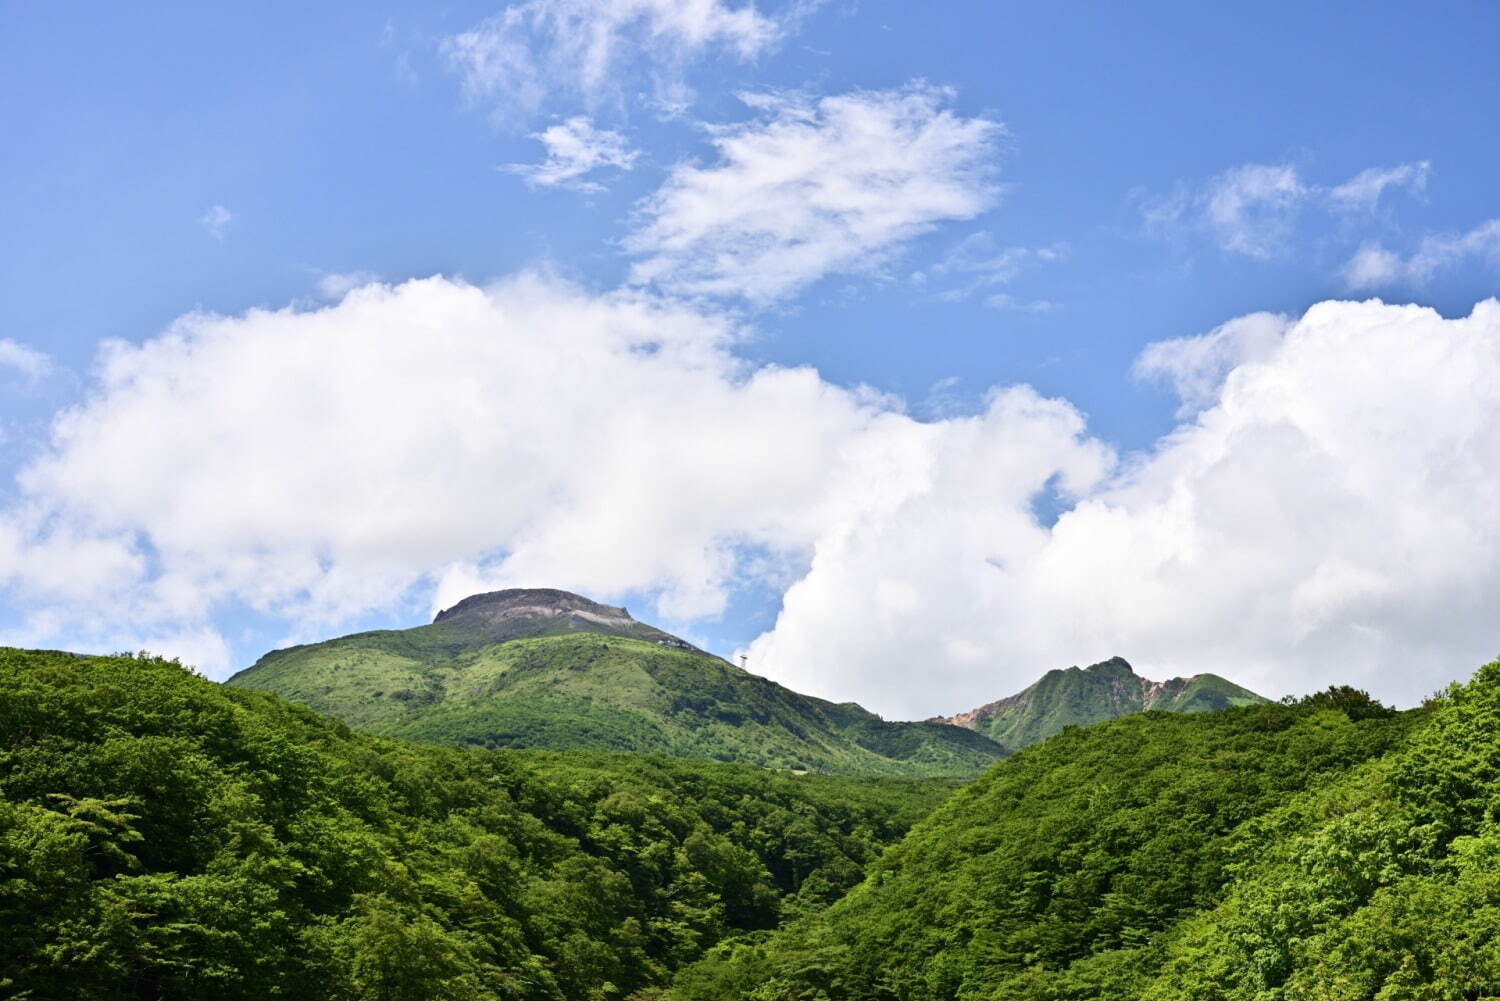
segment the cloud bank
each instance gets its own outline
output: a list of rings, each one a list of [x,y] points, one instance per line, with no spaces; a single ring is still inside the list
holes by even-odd
[[[1012,692],[1046,669],[1123,653],[1151,676],[1216,670],[1274,695],[1349,680],[1408,703],[1497,652],[1494,613],[1500,589],[1500,305],[1491,299],[1457,320],[1412,306],[1327,301],[1297,319],[1258,315],[1147,349],[1138,369],[1177,387],[1186,418],[1146,454],[1118,458],[1071,405],[1020,386],[995,388],[978,412],[922,422],[881,394],[829,384],[810,368],[751,367],[736,355],[737,327],[715,313],[627,291],[601,295],[534,273],[480,288],[441,278],[359,288],[327,308],[187,316],[151,341],[105,348],[89,398],[57,418],[50,447],[21,472],[16,500],[0,517],[0,580],[34,636],[94,634],[101,645],[136,636],[228,669],[214,618],[223,607],[250,606],[314,637],[361,613],[419,601],[437,608],[478,587],[548,584],[608,598],[650,592],[662,617],[681,623],[714,616],[739,586],[790,581],[776,626],[747,646],[753,669],[798,688],[906,717],[958,710]]]
[[[923,709],[956,690],[977,701],[1007,693],[1044,668],[1124,654],[1154,677],[1216,670],[1272,694],[1349,681],[1408,704],[1500,650],[1493,612],[1500,597],[1500,511],[1490,500],[1500,488],[1500,392],[1500,305],[1491,299],[1464,319],[1445,320],[1430,310],[1370,303],[1321,303],[1275,337],[1273,318],[1254,319],[1253,358],[1232,366],[1216,389],[1213,404],[1088,492],[1047,531],[1023,518],[1018,543],[1008,548],[985,531],[1016,515],[1015,493],[952,486],[941,480],[881,514],[830,530],[815,546],[809,574],[790,588],[775,628],[750,646],[752,659],[787,681],[815,669],[827,692],[841,694],[883,682],[894,703]],[[1207,336],[1201,355],[1220,359],[1225,342],[1242,340],[1221,329]],[[1188,343],[1165,351],[1183,360]],[[954,476],[978,475],[965,464]]]

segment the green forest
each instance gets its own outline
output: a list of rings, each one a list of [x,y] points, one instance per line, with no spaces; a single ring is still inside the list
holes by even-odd
[[[636,754],[426,746],[366,733],[270,694],[209,682],[169,660],[4,650],[0,661],[0,990],[21,999],[547,999],[551,1001],[945,1001],[949,999],[1441,1001],[1500,997],[1500,662],[1415,710],[1394,712],[1353,689],[1205,713],[1150,712],[1065,731],[994,765],[975,781],[830,776]]]
[[[836,904],[762,941],[723,945],[681,976],[673,998],[822,999],[880,1001],[1145,999],[1149,1001],[1462,1001],[1500,996],[1500,662],[1417,710],[1397,714],[1351,689],[1334,689],[1290,704],[1253,706],[1197,715],[1143,714],[1066,732],[1015,756],[958,792],[872,867],[863,883]]]
[[[0,955],[0,995],[32,1001],[111,999],[577,999],[643,997],[724,937],[766,929],[839,898],[880,852],[954,787],[939,780],[845,779],[643,756],[525,751],[477,752],[415,745],[362,734],[274,696],[209,682],[166,660],[4,650],[0,652]]]

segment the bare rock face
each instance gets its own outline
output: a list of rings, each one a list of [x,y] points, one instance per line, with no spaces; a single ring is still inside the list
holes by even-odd
[[[455,626],[462,634],[491,642],[579,632],[635,638],[683,650],[702,652],[684,640],[634,619],[625,608],[606,605],[565,590],[543,588],[525,589],[517,588],[473,595],[438,613],[432,625]]]
[[[604,605],[574,593],[556,589],[537,588],[531,589],[516,588],[478,594],[465,598],[452,607],[438,613],[433,623],[474,621],[485,623],[500,623],[518,618],[571,616],[597,625],[617,628],[640,624],[623,608]]]

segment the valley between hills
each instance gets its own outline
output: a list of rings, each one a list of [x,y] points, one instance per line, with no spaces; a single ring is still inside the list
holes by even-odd
[[[794,693],[612,608],[560,590],[477,594],[415,629],[368,632],[271,653],[223,685],[161,658],[0,649],[0,990],[27,999],[523,999],[527,1001],[1010,1001],[1221,999],[1225,1001],[1464,999],[1500,996],[1500,662],[1412,710],[1396,711],[1347,686],[1275,703],[1211,674],[1151,683],[1120,660],[1050,671],[1023,692],[945,719],[906,723]]]

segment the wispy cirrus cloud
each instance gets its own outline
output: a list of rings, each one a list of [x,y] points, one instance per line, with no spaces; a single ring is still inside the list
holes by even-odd
[[[941,222],[970,219],[994,205],[1000,192],[995,180],[1001,125],[986,118],[960,116],[949,107],[953,94],[918,82],[897,90],[865,91],[815,98],[794,94],[746,94],[741,97],[757,115],[748,122],[714,128],[709,135],[717,157],[707,164],[679,163],[660,189],[638,206],[637,227],[623,243],[637,258],[632,281],[680,294],[737,297],[763,303],[787,296],[830,274],[866,271]]]
[[[990,231],[979,231],[966,237],[953,247],[931,270],[932,278],[952,284],[935,293],[936,300],[955,302],[979,297],[992,308],[1044,313],[1057,307],[1047,300],[1026,299],[1001,290],[1026,270],[1064,260],[1070,252],[1069,245],[1061,242],[1042,247],[1001,246]]]
[[[591,119],[585,116],[574,116],[531,136],[546,147],[546,159],[535,164],[507,164],[502,169],[521,177],[530,185],[536,187],[564,187],[588,193],[604,191],[603,184],[586,179],[588,175],[605,167],[626,171],[632,169],[639,155],[638,151],[631,150],[625,137],[619,132],[595,127]]]
[[[1243,164],[1222,172],[1198,189],[1180,188],[1169,196],[1147,199],[1142,212],[1149,231],[1161,234],[1172,234],[1195,229],[1208,233],[1222,250],[1259,259],[1268,259],[1284,248],[1308,191],[1294,165]]]
[[[1369,167],[1336,186],[1309,183],[1296,165],[1248,163],[1231,167],[1198,186],[1181,185],[1169,195],[1141,197],[1141,215],[1147,231],[1160,236],[1180,237],[1195,233],[1208,236],[1222,251],[1264,261],[1286,256],[1296,249],[1303,217],[1311,209],[1345,215],[1374,213],[1386,192],[1400,188],[1416,194],[1424,191],[1432,165],[1426,160],[1389,167]]]
[[[1329,201],[1338,208],[1354,211],[1372,211],[1378,207],[1381,198],[1388,189],[1403,188],[1414,193],[1420,193],[1425,190],[1431,167],[1430,161],[1419,161],[1391,167],[1373,167],[1365,169],[1347,181],[1331,189],[1328,194]]]
[[[1435,234],[1425,236],[1409,255],[1403,256],[1374,242],[1364,244],[1345,265],[1341,273],[1348,287],[1354,290],[1368,290],[1400,283],[1420,285],[1434,278],[1438,273],[1475,260],[1487,260],[1500,266],[1500,219],[1491,219],[1463,233]]]
[[[817,4],[798,1],[776,14],[762,13],[752,2],[736,6],[719,0],[529,0],[511,5],[470,29],[446,39],[442,47],[471,100],[493,103],[500,114],[533,113],[559,95],[593,104],[620,97],[627,82],[648,81],[660,103],[679,111],[690,95],[683,76],[687,67],[714,52],[742,61],[754,59],[778,43]]]
[[[209,207],[198,220],[200,224],[210,236],[217,240],[222,241],[228,233],[236,218],[235,214],[226,207],[220,204],[216,204]]]
[[[32,380],[42,378],[52,370],[52,359],[47,354],[8,338],[0,338],[0,369],[10,369]]]

